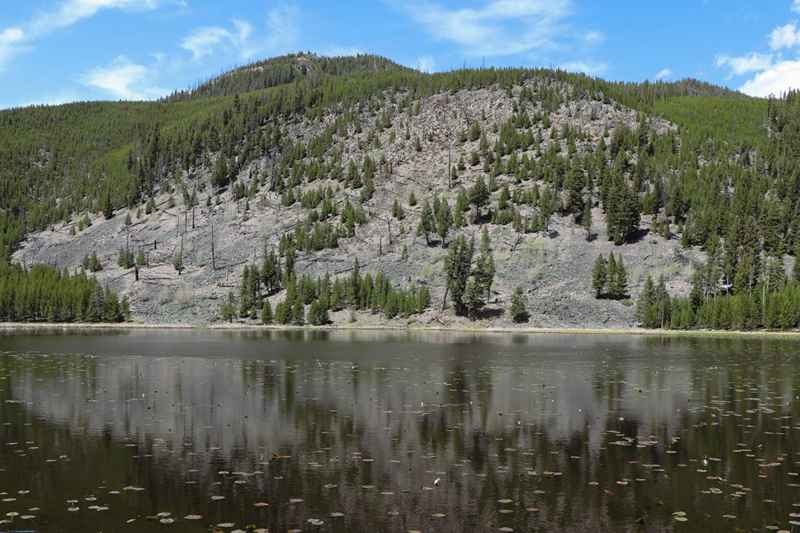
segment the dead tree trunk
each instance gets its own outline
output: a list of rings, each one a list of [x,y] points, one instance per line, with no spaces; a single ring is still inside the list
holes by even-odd
[[[215,248],[214,225],[212,220],[211,227],[211,246],[212,266],[212,270],[215,271],[216,270],[215,257]]]

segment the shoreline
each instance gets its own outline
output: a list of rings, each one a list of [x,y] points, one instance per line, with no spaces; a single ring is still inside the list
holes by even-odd
[[[126,331],[227,331],[231,332],[242,331],[323,331],[336,332],[359,331],[382,331],[400,333],[450,333],[544,335],[596,335],[666,337],[775,338],[800,339],[800,331],[779,331],[673,330],[626,328],[537,327],[520,328],[498,327],[473,327],[366,325],[345,325],[311,326],[238,324],[152,324],[131,322],[125,323],[22,323],[0,322],[0,332],[53,331],[101,331],[105,330]]]

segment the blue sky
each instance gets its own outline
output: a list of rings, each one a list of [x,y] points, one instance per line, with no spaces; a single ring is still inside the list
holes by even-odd
[[[560,67],[618,80],[701,78],[762,97],[800,86],[800,0],[552,0],[129,0],[4,0],[0,18],[0,108],[91,99],[152,99],[196,83],[234,66],[267,57],[302,50],[328,55],[376,53],[421,70],[438,71],[464,66],[535,66]]]

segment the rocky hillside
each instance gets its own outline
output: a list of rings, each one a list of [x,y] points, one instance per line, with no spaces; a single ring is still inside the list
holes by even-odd
[[[626,87],[552,71],[472,71],[428,77],[374,58],[340,63],[301,55],[245,67],[159,105],[176,120],[137,126],[135,140],[98,155],[84,169],[103,186],[82,185],[83,199],[63,195],[49,200],[64,216],[50,218],[40,231],[29,232],[12,256],[23,264],[46,263],[74,271],[99,261],[98,280],[129,298],[135,320],[150,323],[209,323],[219,320],[221,305],[232,292],[237,298],[243,269],[262,263],[266,254],[291,246],[297,250],[295,273],[345,276],[357,258],[362,273],[382,273],[398,286],[427,286],[433,302],[425,313],[389,321],[377,313],[344,311],[332,312],[333,323],[457,325],[472,323],[445,304],[447,245],[460,235],[477,239],[487,230],[497,271],[485,308],[475,322],[479,326],[513,326],[508,310],[514,288],[523,288],[533,327],[622,327],[636,324],[633,304],[648,275],[664,275],[670,294],[687,296],[694,270],[708,258],[731,252],[718,244],[727,227],[725,207],[734,201],[737,179],[756,183],[763,170],[752,163],[766,139],[766,104],[696,82]],[[592,288],[592,269],[598,255],[622,257],[629,276],[628,299],[597,299]],[[435,201],[458,213],[445,232],[419,230],[425,208]],[[719,108],[714,125],[675,102],[700,97]],[[735,108],[748,110],[737,116],[738,129],[725,132],[724,119]],[[40,166],[50,164],[54,155],[45,142],[39,154]],[[472,201],[478,182],[488,187],[488,201]],[[768,206],[741,213],[760,222]],[[269,296],[273,307],[286,296],[283,290]],[[787,241],[792,231],[787,222],[778,240]]]

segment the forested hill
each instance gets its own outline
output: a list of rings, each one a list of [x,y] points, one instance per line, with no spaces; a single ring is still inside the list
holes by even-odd
[[[249,257],[265,258],[272,247],[321,273],[342,271],[338,255],[367,250],[378,255],[374,267],[394,281],[426,282],[438,298],[437,276],[450,240],[486,229],[498,257],[549,248],[583,227],[590,238],[583,245],[575,244],[576,276],[590,283],[588,272],[602,246],[615,246],[647,269],[646,257],[659,257],[663,269],[674,254],[711,259],[725,288],[739,280],[737,290],[754,290],[769,256],[790,261],[800,240],[800,201],[797,96],[764,101],[695,80],[666,83],[617,83],[549,69],[469,69],[433,74],[421,73],[376,56],[333,58],[297,53],[244,66],[159,102],[86,103],[0,111],[0,257],[8,259],[26,235],[31,236],[17,259],[52,263],[71,270],[85,267],[85,255],[99,251],[105,277],[119,284],[131,277],[145,240],[169,239],[168,251],[154,243],[154,253],[176,273],[169,290],[230,286]],[[508,263],[505,282],[486,289],[486,300],[506,300],[527,273]],[[124,283],[119,290],[131,295],[134,315],[154,296]],[[687,293],[693,258],[673,273],[675,290]],[[610,321],[618,323],[633,312],[603,302]],[[567,315],[580,299],[570,297],[551,312]],[[555,293],[558,284],[543,271],[540,286]],[[643,253],[647,233],[653,238],[654,253]],[[631,280],[630,296],[635,296],[644,279]],[[226,255],[225,244],[231,245],[221,274],[217,254]],[[91,249],[100,238],[106,239],[105,250]],[[63,251],[69,246],[81,251],[79,257]],[[194,304],[174,301],[176,308],[192,308]],[[717,286],[709,286],[704,296],[717,294]],[[205,294],[213,302],[219,290]]]
[[[191,89],[174,93],[168,100],[182,100],[192,98],[215,96],[230,96],[291,83],[303,79],[318,81],[325,77],[377,73],[393,71],[398,72],[410,72],[411,70],[380,56],[368,55],[361,55],[349,57],[328,57],[305,53],[299,53],[260,61],[243,66],[222,74]]]
[[[84,211],[97,211],[108,199],[116,207],[144,202],[163,179],[174,179],[194,165],[203,152],[224,152],[245,164],[257,140],[253,134],[275,118],[293,116],[319,116],[332,106],[366,106],[383,91],[407,91],[407,102],[442,91],[480,88],[497,84],[506,87],[537,77],[569,82],[582,94],[613,100],[635,109],[662,114],[699,132],[754,145],[765,137],[765,103],[744,98],[724,89],[692,80],[673,83],[615,84],[563,72],[532,69],[468,70],[429,75],[403,68],[386,59],[373,56],[326,58],[305,54],[297,54],[260,62],[233,71],[162,102],[100,102],[24,108],[0,112],[0,254],[7,254],[23,234]],[[681,101],[682,96],[703,97],[703,102]],[[280,150],[283,139],[275,138],[275,145],[266,149]]]

